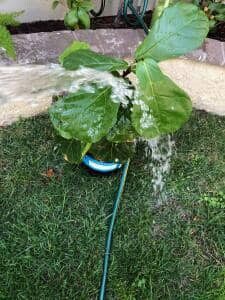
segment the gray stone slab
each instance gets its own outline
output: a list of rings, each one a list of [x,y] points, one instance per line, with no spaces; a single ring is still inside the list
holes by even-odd
[[[144,34],[142,30],[122,29],[100,29],[98,30],[89,30],[65,31],[42,33],[24,34],[14,35],[13,37],[17,54],[17,58],[16,62],[21,64],[32,63],[37,63],[39,64],[51,62],[57,62],[59,54],[73,41],[76,40],[85,41],[89,43],[94,51],[113,56],[120,57],[130,57],[134,52],[139,42],[144,39]],[[0,58],[0,63],[11,63],[11,60],[2,55]]]
[[[14,38],[17,54],[17,62],[22,64],[27,63],[40,63],[57,62],[59,54],[74,40],[86,41],[90,44],[92,49],[97,52],[112,56],[124,58],[133,56],[134,52],[138,45],[145,37],[143,30],[139,29],[138,30],[128,29],[99,29],[97,30],[87,30],[65,31],[42,33],[27,34],[15,35]],[[201,48],[198,49],[184,56],[186,58],[197,61],[223,66],[225,65],[225,42],[222,42],[211,39],[206,39]],[[10,60],[0,55],[0,63],[10,63]]]
[[[100,52],[104,54],[119,57],[129,57],[133,55],[136,48],[139,42],[143,40],[145,36],[143,30],[123,29],[101,29],[97,30],[80,30],[72,32],[75,40],[80,40],[88,42],[91,46],[94,51]]]
[[[221,66],[225,66],[225,42],[223,42],[212,39],[207,38],[203,44],[201,48],[198,49],[193,51],[185,56],[186,57],[193,60],[198,61],[204,62],[212,64]]]

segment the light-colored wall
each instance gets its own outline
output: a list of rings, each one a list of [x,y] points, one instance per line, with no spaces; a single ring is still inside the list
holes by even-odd
[[[63,6],[59,6],[56,10],[52,10],[51,5],[53,0],[0,0],[0,12],[5,11],[16,11],[25,10],[24,14],[20,18],[21,22],[28,22],[40,20],[44,20],[63,19],[66,10]],[[103,15],[107,16],[112,15],[116,15],[118,10],[119,5],[121,2],[121,0],[106,0],[106,7]],[[93,0],[95,4],[95,9],[98,10],[100,6],[101,0]],[[134,0],[134,3],[142,3],[143,0]],[[149,0],[149,7],[153,1],[155,0]]]

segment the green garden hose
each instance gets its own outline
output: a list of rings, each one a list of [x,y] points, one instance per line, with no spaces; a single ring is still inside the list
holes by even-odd
[[[148,33],[148,28],[143,19],[145,14],[147,10],[148,4],[148,0],[143,0],[143,5],[139,12],[137,10],[134,6],[133,4],[133,0],[124,0],[123,7],[123,16],[128,24],[135,26],[139,24],[142,26],[146,34]],[[137,20],[131,20],[128,16],[128,10],[130,10],[135,18]]]
[[[124,188],[126,180],[128,170],[130,162],[130,160],[128,160],[123,169],[123,171],[122,175],[118,192],[116,198],[114,202],[111,218],[107,235],[105,249],[102,278],[99,296],[99,300],[103,300],[105,299],[106,289],[107,280],[109,264],[109,261],[111,249],[112,244],[113,232],[117,214],[121,198]]]

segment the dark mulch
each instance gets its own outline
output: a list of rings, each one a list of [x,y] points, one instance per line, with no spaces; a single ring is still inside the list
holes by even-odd
[[[50,20],[48,21],[40,21],[29,23],[23,23],[19,25],[21,26],[15,27],[9,27],[10,32],[13,34],[27,34],[29,33],[48,32],[65,30],[67,29],[64,24],[63,20]],[[108,16],[106,17],[102,17],[92,18],[91,21],[91,29],[112,28],[141,28],[141,26],[140,25],[134,26],[132,26],[126,23],[126,22],[123,18],[115,16]],[[151,15],[151,11],[150,11],[146,13],[145,20],[146,24],[150,25]],[[132,17],[128,17],[131,19],[132,21]]]
[[[218,24],[215,29],[216,30],[214,30],[209,33],[209,37],[217,40],[224,41],[225,41],[225,22]]]

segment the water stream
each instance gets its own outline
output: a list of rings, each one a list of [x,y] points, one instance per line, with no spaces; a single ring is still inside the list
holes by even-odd
[[[112,97],[116,102],[119,97],[121,103],[125,105],[127,104],[127,96],[132,97],[132,90],[130,89],[130,85],[123,80],[114,76],[107,72],[103,72],[88,68],[81,68],[75,71],[68,71],[59,65],[58,64],[40,65],[26,64],[28,65],[20,65],[0,66],[0,105],[7,103],[20,101],[34,104],[44,99],[63,92],[68,92],[70,93],[75,92],[82,86],[84,86],[91,91],[90,83],[95,83],[102,87],[110,85],[112,88]]]
[[[148,158],[150,157],[150,162],[148,166],[152,173],[152,179],[151,183],[153,188],[153,205],[156,207],[160,206],[166,203],[168,199],[165,187],[166,181],[170,171],[171,162],[171,158],[173,153],[174,144],[175,144],[170,135],[166,135],[168,136],[157,137],[153,139],[146,140],[146,146],[145,151]]]
[[[131,98],[133,94],[130,84],[119,78],[115,77],[109,73],[87,68],[81,68],[75,71],[67,71],[58,64],[38,65],[26,64],[28,65],[20,65],[0,66],[0,111],[5,104],[20,102],[24,105],[29,106],[38,105],[39,102],[64,92],[76,92],[82,86],[90,92],[95,91],[91,85],[93,82],[102,87],[111,85],[112,89],[112,101],[120,101],[124,107],[128,104],[127,96]],[[162,204],[166,199],[166,194],[164,190],[166,177],[169,173],[170,167],[170,159],[172,154],[173,142],[170,136],[165,136],[146,141],[146,155],[151,158],[150,168],[153,175],[152,182],[154,194],[156,201],[156,205]]]

